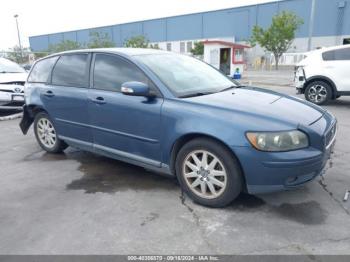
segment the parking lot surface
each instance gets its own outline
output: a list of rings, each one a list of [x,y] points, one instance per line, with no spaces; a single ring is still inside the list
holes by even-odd
[[[339,130],[333,164],[327,171],[323,181],[319,178],[303,187],[292,191],[254,196],[243,194],[229,207],[222,209],[211,209],[197,205],[183,195],[175,179],[164,177],[134,166],[110,159],[70,148],[64,154],[52,155],[43,152],[36,143],[32,129],[27,136],[23,136],[18,126],[19,120],[0,121],[0,254],[197,254],[201,253],[210,254],[350,254],[350,200],[343,202],[345,192],[350,186],[350,98],[341,98],[326,107],[339,119]],[[270,87],[285,93],[294,94],[294,89],[290,87]]]

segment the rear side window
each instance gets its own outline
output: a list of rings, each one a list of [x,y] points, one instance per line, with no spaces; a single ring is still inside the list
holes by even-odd
[[[71,55],[64,55],[60,57],[55,66],[53,70],[52,77],[52,84],[55,85],[65,86],[84,87],[88,87],[88,54],[75,54]]]
[[[121,58],[115,56],[100,54],[96,54],[95,58],[94,71],[94,88],[103,90],[120,92],[121,86],[124,82],[133,81],[143,82],[144,83],[149,84],[147,78],[142,71],[141,71],[134,65],[128,62]]]
[[[350,60],[350,48],[345,48],[341,49],[324,52],[322,55],[324,61],[344,60]]]
[[[28,82],[40,83],[44,83],[48,82],[51,71],[56,61],[57,61],[58,57],[49,57],[51,58],[44,59],[37,62],[34,66],[28,78]]]

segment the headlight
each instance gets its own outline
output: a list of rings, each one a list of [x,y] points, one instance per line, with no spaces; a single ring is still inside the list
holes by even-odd
[[[307,135],[300,131],[294,130],[295,131],[277,132],[250,132],[246,133],[247,138],[254,148],[263,151],[269,151],[274,152],[295,150],[308,147],[309,143]]]

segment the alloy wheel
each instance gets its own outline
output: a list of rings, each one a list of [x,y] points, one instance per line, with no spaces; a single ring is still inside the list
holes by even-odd
[[[189,189],[194,193],[199,196],[203,198],[209,199],[213,199],[219,197],[225,190],[227,183],[227,174],[224,166],[218,157],[211,153],[205,150],[197,150],[188,154],[183,162],[182,173],[187,184]]]
[[[37,123],[37,133],[40,141],[45,147],[50,148],[50,149],[54,147],[57,139],[56,134],[56,132],[52,123],[46,118],[41,118]]]
[[[309,100],[315,103],[320,104],[318,103],[323,103],[327,98],[327,89],[323,85],[317,84],[310,87],[308,93]]]

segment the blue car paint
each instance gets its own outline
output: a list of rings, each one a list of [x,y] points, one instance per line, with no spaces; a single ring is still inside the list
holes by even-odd
[[[162,96],[157,98],[133,97],[117,93],[88,88],[69,91],[66,87],[60,91],[58,87],[48,87],[42,84],[27,84],[29,88],[26,94],[27,106],[36,105],[47,111],[53,120],[60,138],[64,140],[70,145],[142,166],[157,171],[173,175],[172,162],[172,151],[177,141],[188,135],[204,135],[215,139],[223,143],[235,154],[243,170],[248,193],[263,193],[295,187],[313,179],[320,174],[329,157],[331,149],[325,149],[325,135],[336,122],[335,118],[323,109],[300,99],[259,88],[238,88],[219,93],[183,99],[175,97],[171,92],[148,67],[138,61],[135,56],[146,54],[162,55],[159,51],[124,49],[106,49],[104,50],[87,50],[83,52],[105,52],[121,56],[137,65],[158,88]],[[284,131],[298,129],[308,134],[310,144],[309,148],[286,152],[262,152],[253,148],[245,137],[246,131]],[[91,99],[102,95],[106,100],[105,104],[94,103]],[[44,96],[48,88],[55,90],[55,97]],[[289,181],[290,177],[296,180]]]

